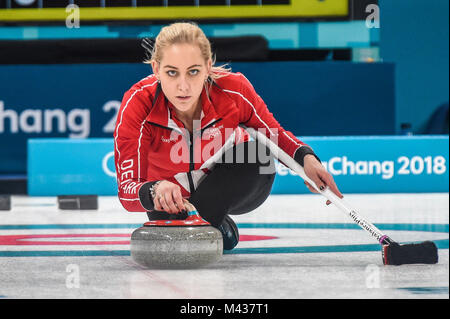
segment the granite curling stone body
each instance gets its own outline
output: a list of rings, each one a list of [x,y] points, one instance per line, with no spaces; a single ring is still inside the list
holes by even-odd
[[[131,256],[136,263],[149,268],[175,269],[196,268],[219,261],[223,253],[223,241],[221,232],[213,227],[206,221],[201,218],[194,207],[190,204],[188,216],[185,220],[165,220],[151,221],[146,223],[132,233],[130,246]]]

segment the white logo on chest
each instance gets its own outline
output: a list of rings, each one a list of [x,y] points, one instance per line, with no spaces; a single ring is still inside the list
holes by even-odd
[[[166,143],[177,142],[177,138],[174,136],[170,136],[170,138],[166,138],[163,136],[161,136],[161,141]]]
[[[221,131],[220,131],[223,127],[223,125],[218,126],[220,127],[211,127],[205,130],[203,137],[208,139],[213,138],[214,138],[221,135]]]

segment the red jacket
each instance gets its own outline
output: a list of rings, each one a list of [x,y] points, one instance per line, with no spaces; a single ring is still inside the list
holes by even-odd
[[[119,198],[124,208],[129,211],[147,211],[153,208],[149,196],[149,185],[158,180],[167,180],[177,184],[181,187],[183,197],[189,198],[191,190],[196,189],[206,175],[213,167],[218,155],[235,144],[248,140],[248,135],[238,124],[257,129],[265,129],[265,134],[269,137],[278,139],[278,144],[285,152],[293,157],[298,149],[305,145],[292,134],[281,127],[251,84],[241,73],[231,73],[215,81],[217,85],[212,85],[208,95],[205,88],[201,94],[202,106],[201,124],[194,128],[192,136],[184,128],[183,123],[176,118],[173,105],[166,99],[153,74],[133,85],[125,94],[118,115],[114,133],[115,161]]]

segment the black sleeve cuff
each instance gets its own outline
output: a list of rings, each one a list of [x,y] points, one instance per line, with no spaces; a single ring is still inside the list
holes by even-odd
[[[154,210],[154,204],[152,199],[150,195],[150,188],[158,181],[151,181],[153,182],[148,182],[142,185],[139,190],[139,197],[141,205],[148,211]]]
[[[304,165],[304,157],[309,154],[315,156],[318,161],[321,162],[320,158],[319,158],[309,146],[300,146],[296,151],[294,155],[294,160],[298,163],[303,167]]]

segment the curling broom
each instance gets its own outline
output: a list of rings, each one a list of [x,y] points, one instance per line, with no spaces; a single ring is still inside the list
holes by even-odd
[[[334,204],[354,221],[358,225],[367,232],[379,242],[382,248],[382,260],[385,265],[420,264],[434,264],[438,262],[438,250],[436,245],[431,241],[426,241],[418,243],[400,244],[394,241],[371,223],[363,218],[347,203],[336,195],[327,187],[323,191],[319,190],[315,183],[311,179],[307,177],[302,166],[298,163],[265,135],[251,128],[246,128],[246,131],[255,139],[270,149],[272,154],[296,173],[313,187],[322,195]]]

